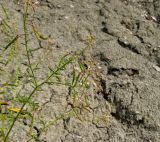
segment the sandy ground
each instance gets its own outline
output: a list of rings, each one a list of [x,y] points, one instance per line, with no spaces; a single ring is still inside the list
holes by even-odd
[[[92,78],[97,84],[93,92],[92,107],[90,112],[82,115],[87,116],[92,120],[83,122],[79,121],[75,118],[68,118],[60,120],[57,124],[53,126],[47,131],[39,136],[36,141],[43,142],[160,142],[160,24],[160,0],[39,0],[39,3],[36,7],[36,13],[34,19],[41,32],[47,35],[51,35],[51,39],[53,39],[52,51],[44,60],[43,70],[46,66],[46,62],[51,65],[55,64],[59,57],[67,52],[76,51],[86,46],[84,41],[91,33],[95,38],[92,51],[86,55],[86,59],[95,62],[95,67],[94,74]],[[66,95],[67,89],[63,87],[52,88],[47,88],[47,95],[43,94],[36,98],[38,102],[42,107],[39,117],[48,121],[65,108],[66,102]],[[25,131],[29,127],[23,123],[18,122],[11,136],[11,142],[26,142],[28,138],[25,135]],[[15,0],[0,1],[9,8],[16,20],[19,21],[22,13],[21,1]],[[105,115],[108,119],[107,123],[102,122],[96,123],[94,122],[97,117]],[[39,49],[35,55],[40,53],[46,51]],[[32,46],[37,47],[37,43],[31,42]],[[39,124],[37,124],[37,129],[39,128]]]

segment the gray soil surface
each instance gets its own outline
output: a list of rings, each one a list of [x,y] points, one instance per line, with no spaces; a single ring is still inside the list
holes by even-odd
[[[61,55],[67,52],[76,51],[86,46],[84,40],[91,34],[96,38],[91,52],[87,53],[85,59],[95,63],[92,79],[96,87],[92,86],[91,105],[90,111],[83,114],[92,120],[90,121],[80,121],[75,118],[67,118],[60,120],[57,124],[52,126],[35,141],[44,142],[160,142],[160,0],[39,0],[39,5],[36,6],[36,14],[34,15],[35,21],[42,33],[50,35],[53,40],[52,50],[44,60],[43,69],[47,64],[54,65]],[[46,120],[50,120],[61,111],[63,112],[67,103],[66,97],[68,90],[64,87],[46,88],[46,93],[39,95],[36,99],[42,108],[38,116]],[[12,138],[11,142],[24,142],[28,139],[25,135],[25,130],[29,127],[18,121],[11,136]],[[21,14],[21,1],[15,0],[0,1],[6,6],[8,6],[16,20],[20,20]],[[103,121],[96,123],[96,118],[105,115],[108,119],[107,123]],[[39,52],[44,52],[43,50],[39,50],[34,54],[38,56]],[[31,44],[36,47],[36,42]],[[37,123],[37,129],[39,127]]]

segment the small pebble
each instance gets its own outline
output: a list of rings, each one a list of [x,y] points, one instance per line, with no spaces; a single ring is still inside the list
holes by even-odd
[[[63,17],[66,19],[69,19],[69,17],[67,16]]]
[[[160,67],[159,67],[155,65],[153,65],[153,67],[156,71],[160,72]]]
[[[74,6],[72,5],[69,6],[72,8],[74,8]]]

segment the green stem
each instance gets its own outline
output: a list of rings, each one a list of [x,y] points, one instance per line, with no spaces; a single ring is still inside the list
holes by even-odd
[[[14,126],[16,121],[26,105],[29,101],[36,91],[37,91],[55,75],[61,70],[67,66],[65,65],[68,65],[71,61],[72,63],[73,58],[71,58],[65,62],[64,61],[63,63],[64,59],[63,57],[60,62],[56,68],[57,69],[53,70],[51,74],[43,81],[39,84],[37,84],[36,78],[34,74],[34,72],[32,68],[30,57],[30,52],[28,48],[28,35],[26,22],[27,20],[27,13],[29,4],[29,0],[27,0],[25,7],[25,12],[23,16],[23,28],[25,37],[24,37],[25,42],[25,46],[27,54],[28,64],[30,70],[32,74],[32,76],[34,80],[35,86],[31,93],[29,95],[27,99],[23,104],[20,109],[20,110],[17,114],[13,120],[11,125],[6,135],[5,134],[4,142],[7,142],[8,140],[9,135]]]
[[[21,107],[20,111],[18,112],[11,125],[8,132],[7,133],[5,137],[4,142],[7,142],[8,137],[16,121],[21,113],[25,106],[29,101],[30,99],[36,91],[40,88],[46,83],[56,74],[61,70],[73,60],[71,59],[69,60],[60,66],[55,69],[44,81],[41,82],[43,83],[41,83],[34,88],[30,94],[27,99],[23,104]]]
[[[30,56],[30,52],[28,46],[28,35],[27,22],[27,18],[28,14],[27,16],[28,12],[29,0],[27,0],[25,8],[24,12],[25,10],[23,17],[23,25],[24,35],[25,45],[24,43],[27,55],[28,65],[28,66],[31,72],[34,82],[35,86],[37,86],[37,83],[35,75],[31,64]]]

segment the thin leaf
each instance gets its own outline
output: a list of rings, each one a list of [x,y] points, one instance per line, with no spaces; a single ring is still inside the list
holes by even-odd
[[[83,63],[79,63],[79,66],[82,72],[85,68],[85,67]]]
[[[7,102],[0,102],[0,105],[9,105],[9,103]]]
[[[32,22],[32,29],[35,36],[38,40],[46,40],[50,37],[46,37],[41,34],[36,28],[33,24]]]
[[[10,40],[12,41],[8,43],[4,48],[6,51],[18,38],[18,34],[17,36],[12,39],[14,40]]]
[[[18,113],[22,110],[18,108],[8,108],[8,110]]]
[[[1,4],[2,9],[7,19],[9,19],[9,18],[6,8]]]

